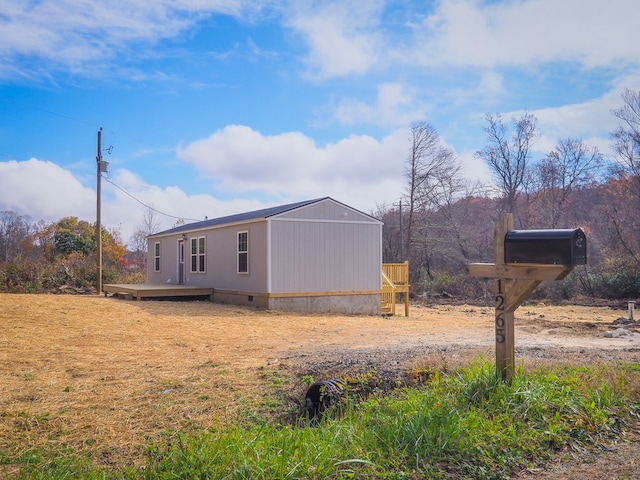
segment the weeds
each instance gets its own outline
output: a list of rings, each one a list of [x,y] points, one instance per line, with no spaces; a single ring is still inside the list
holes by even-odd
[[[420,375],[430,372],[424,385],[401,388],[386,395],[375,395],[365,399],[348,397],[345,412],[338,417],[324,417],[316,427],[300,427],[295,424],[278,424],[272,421],[243,422],[233,427],[220,426],[195,434],[174,434],[160,443],[148,445],[148,464],[143,468],[125,467],[115,470],[101,470],[90,467],[85,459],[65,456],[48,458],[41,452],[23,460],[21,476],[25,478],[59,478],[75,476],[85,478],[253,478],[257,479],[322,478],[507,478],[519,469],[538,466],[557,450],[568,448],[581,449],[621,435],[629,416],[638,415],[640,409],[637,397],[640,374],[636,363],[616,369],[613,375],[610,368],[559,368],[517,374],[510,386],[497,380],[493,366],[480,362],[458,371],[448,372],[416,371]],[[279,387],[279,375],[270,372],[266,379]],[[11,463],[5,456],[2,463]]]

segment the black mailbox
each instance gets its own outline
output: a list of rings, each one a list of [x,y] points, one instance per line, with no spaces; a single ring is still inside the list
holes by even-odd
[[[514,230],[507,232],[504,242],[505,263],[514,263],[553,264],[570,266],[577,265],[583,265],[587,263],[586,236],[582,229],[549,229],[547,230]]]

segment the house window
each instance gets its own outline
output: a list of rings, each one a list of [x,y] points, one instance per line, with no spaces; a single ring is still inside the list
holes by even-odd
[[[155,242],[154,245],[154,271],[156,272],[160,272],[160,264],[161,266],[160,259],[160,242]]]
[[[237,265],[237,273],[248,273],[248,234],[247,230],[242,232],[238,232]]]
[[[206,237],[192,237],[191,240],[191,272],[196,273],[203,273],[206,271],[205,267],[206,263],[205,248],[205,241]]]

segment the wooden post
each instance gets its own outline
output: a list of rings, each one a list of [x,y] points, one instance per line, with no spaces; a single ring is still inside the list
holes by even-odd
[[[514,223],[513,214],[505,214],[497,224],[495,231],[495,264],[478,263],[469,265],[469,274],[473,276],[494,278],[495,291],[495,334],[496,356],[496,370],[504,382],[510,382],[515,372],[515,340],[514,336],[515,324],[515,311],[537,287],[544,280],[560,280],[571,272],[573,266],[549,264],[505,264],[504,243],[506,233],[513,229]]]
[[[405,292],[404,293],[405,313],[405,317],[409,317],[410,298],[409,297],[409,263],[407,259],[404,263],[404,282],[405,286],[404,288]]]
[[[515,370],[514,322],[514,313],[508,311],[506,307],[508,303],[508,295],[510,288],[509,282],[504,278],[497,278],[495,281],[495,338],[496,368],[497,372],[505,382],[510,382]],[[504,248],[504,239],[507,232],[513,229],[514,223],[513,214],[505,214],[497,224],[495,230],[495,265],[505,265]]]

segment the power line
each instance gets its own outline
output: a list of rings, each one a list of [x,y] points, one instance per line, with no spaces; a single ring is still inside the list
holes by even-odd
[[[92,122],[50,110],[6,99],[0,99],[0,101],[18,106],[23,108],[36,110],[44,113],[82,124],[93,126],[95,126]],[[176,216],[162,212],[150,206],[134,196],[122,187],[105,177],[101,175],[104,180],[108,182],[134,200],[145,207],[159,214],[173,219],[193,221],[200,221],[200,219],[194,219]],[[4,153],[0,153],[0,155],[18,160],[29,160],[26,158],[17,158],[16,156]],[[117,133],[114,129],[107,129],[108,132],[115,137]],[[89,172],[81,172],[85,175],[89,175]],[[157,145],[151,145],[159,148]],[[134,139],[136,137],[129,137]]]
[[[27,104],[8,99],[0,99],[5,103],[12,104],[23,108],[30,109],[38,111],[62,118],[76,122],[98,128],[94,123],[81,119],[77,118],[64,114],[32,105]]]
[[[145,207],[161,215],[179,220],[198,221],[201,219],[194,219],[176,216],[162,212],[150,206],[137,198],[122,187],[112,181],[106,177],[102,176],[103,179]],[[85,171],[83,171],[76,169],[64,168],[69,171],[74,171],[83,175],[88,176],[92,176],[96,174]],[[0,156],[5,156],[12,159],[22,161],[30,160],[26,158],[19,158],[13,155],[6,154],[4,153],[0,153]]]
[[[81,124],[98,128],[103,128],[91,121],[37,106],[16,101],[10,99],[0,98],[0,102],[11,104],[24,109],[29,109],[41,112],[53,116]],[[152,147],[158,149],[162,149],[167,148],[153,143],[148,143],[147,139],[114,130],[114,129],[107,126],[102,130],[106,133],[116,138],[120,135],[131,140],[134,140],[139,142],[146,146]]]
[[[103,176],[102,178],[106,181],[114,186],[140,204],[149,209],[161,215],[172,218],[180,220],[196,221],[200,221],[202,219],[195,219],[183,217],[176,216],[162,212],[150,206],[137,198],[132,194],[127,191],[126,190],[107,178]]]
[[[22,157],[17,157],[19,156],[4,153],[0,153],[0,156],[3,156],[8,158],[12,160],[23,161],[27,161],[31,159],[33,157],[28,158]]]

